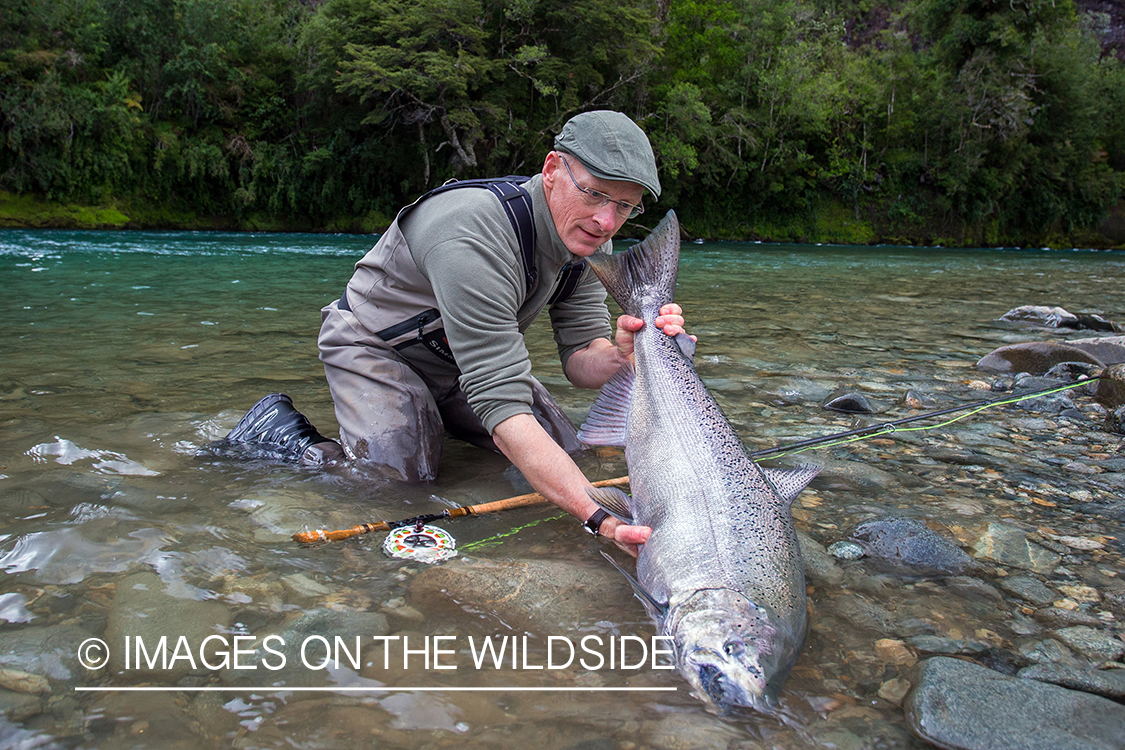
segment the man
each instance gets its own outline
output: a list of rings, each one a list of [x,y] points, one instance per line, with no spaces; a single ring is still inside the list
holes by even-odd
[[[532,373],[522,334],[547,305],[565,374],[577,387],[600,388],[633,354],[633,334],[645,324],[637,318],[620,316],[612,341],[604,289],[581,260],[598,251],[610,251],[611,239],[627,220],[641,213],[644,190],[659,198],[660,188],[652,148],[642,130],[621,112],[601,111],[580,114],[566,123],[537,176],[500,197],[490,189],[462,187],[429,194],[403,210],[375,246],[359,263],[341,298],[323,308],[319,346],[341,431],[341,446],[319,435],[282,394],[273,394],[257,404],[228,436],[228,441],[280,447],[280,452],[315,463],[344,456],[382,466],[391,476],[410,482],[434,478],[444,433],[505,454],[538,492],[582,521],[592,533],[604,535],[631,553],[648,538],[649,528],[623,525],[595,506],[585,493],[589,483],[567,452],[581,448],[573,426]],[[654,323],[670,336],[683,332],[682,310],[669,303]],[[526,201],[522,224],[509,202]]]

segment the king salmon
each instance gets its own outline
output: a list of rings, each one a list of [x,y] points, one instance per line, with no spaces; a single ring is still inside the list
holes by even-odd
[[[790,510],[791,503],[820,468],[809,464],[793,470],[762,469],[752,459],[693,367],[694,343],[685,333],[671,338],[652,325],[662,306],[672,301],[678,269],[680,238],[678,220],[671,210],[646,240],[617,255],[594,254],[587,261],[625,313],[643,319],[647,325],[635,334],[635,365],[622,367],[603,387],[578,435],[586,444],[624,446],[632,496],[613,488],[591,489],[590,496],[597,504],[625,523],[649,526],[653,532],[638,554],[636,579],[609,558],[628,579],[663,635],[671,637],[676,665],[696,696],[724,711],[737,704],[768,712],[777,708],[780,689],[798,657],[806,635],[806,600],[804,568]]]

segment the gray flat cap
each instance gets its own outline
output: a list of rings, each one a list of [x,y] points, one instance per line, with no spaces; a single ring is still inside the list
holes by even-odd
[[[554,142],[554,149],[574,155],[594,177],[609,180],[623,180],[641,185],[659,198],[661,191],[654,155],[647,136],[628,116],[616,111],[602,110],[576,115],[566,123]]]

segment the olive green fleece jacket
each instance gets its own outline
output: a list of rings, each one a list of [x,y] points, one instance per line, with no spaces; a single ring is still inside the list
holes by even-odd
[[[499,200],[488,189],[470,188],[450,191],[426,199],[400,220],[399,227],[420,273],[430,282],[460,374],[459,382],[471,406],[490,433],[501,422],[517,414],[532,413],[531,366],[522,335],[547,304],[565,264],[580,260],[565,247],[556,229],[544,195],[540,174],[523,185],[531,196],[536,233],[535,260],[538,271],[538,284],[528,293],[518,240]],[[564,371],[570,356],[596,339],[612,336],[604,289],[588,267],[571,298],[551,306],[549,314]],[[612,244],[607,242],[599,251],[609,252]]]

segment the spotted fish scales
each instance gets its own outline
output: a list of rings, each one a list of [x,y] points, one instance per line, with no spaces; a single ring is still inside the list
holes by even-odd
[[[591,490],[593,500],[622,521],[652,527],[652,535],[639,552],[636,579],[623,570],[663,634],[672,638],[677,666],[698,697],[723,709],[738,704],[768,711],[775,707],[781,686],[797,658],[807,632],[804,569],[790,510],[792,501],[819,470],[811,465],[788,471],[764,469],[755,464],[693,367],[694,343],[685,333],[671,338],[651,325],[673,295],[679,260],[679,226],[671,211],[645,241],[617,255],[596,254],[589,259],[592,268],[624,311],[649,323],[635,335],[635,366],[622,368],[603,388],[578,436],[587,444],[624,446],[630,475],[631,497],[615,489]]]

